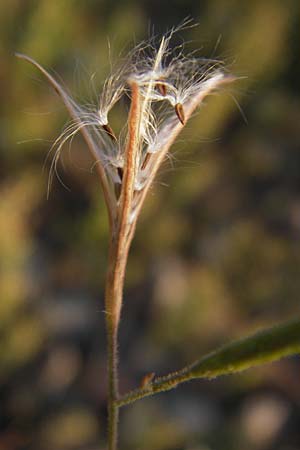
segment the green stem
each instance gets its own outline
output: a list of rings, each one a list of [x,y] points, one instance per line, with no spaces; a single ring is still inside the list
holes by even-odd
[[[124,406],[142,398],[164,391],[167,391],[186,381],[199,378],[213,379],[219,376],[236,373],[261,364],[278,360],[283,357],[298,353],[300,353],[300,320],[298,319],[259,332],[249,337],[226,345],[202,358],[190,365],[178,371],[156,379],[146,387],[137,389],[126,394],[120,398],[117,403],[119,407]]]

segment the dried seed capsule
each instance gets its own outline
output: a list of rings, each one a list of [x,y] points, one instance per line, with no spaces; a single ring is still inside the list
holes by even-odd
[[[108,123],[104,125],[102,125],[102,127],[107,134],[109,135],[112,140],[116,142],[117,140],[117,139],[112,129]]]
[[[159,91],[161,95],[165,97],[167,93],[167,89],[166,84],[161,81],[158,81],[156,84],[156,86]]]
[[[183,106],[181,103],[177,103],[175,106],[175,111],[177,116],[179,120],[182,124],[183,125],[185,125],[185,116]]]

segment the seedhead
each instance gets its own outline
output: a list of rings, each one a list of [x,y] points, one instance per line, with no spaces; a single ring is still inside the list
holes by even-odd
[[[128,126],[128,133],[117,135],[109,122],[109,115],[114,106],[124,96],[129,96],[133,101],[133,87],[139,103],[138,114],[134,117],[135,153],[133,161],[132,198],[128,220],[134,223],[141,208],[145,195],[152,183],[158,169],[175,139],[194,111],[202,102],[206,96],[224,84],[232,81],[233,77],[226,73],[222,61],[198,58],[193,55],[184,55],[184,45],[172,49],[171,42],[173,35],[179,29],[174,29],[161,38],[157,46],[154,39],[144,42],[133,49],[104,83],[97,104],[92,108],[86,108],[76,103],[57,81],[36,62],[27,56],[18,54],[17,56],[31,62],[44,73],[66,105],[72,118],[71,122],[53,144],[54,155],[50,170],[49,183],[50,187],[64,145],[80,131],[83,135],[93,156],[102,183],[111,221],[116,221],[119,215],[118,210],[122,209],[122,187],[127,157],[128,143],[130,139],[130,122]]]

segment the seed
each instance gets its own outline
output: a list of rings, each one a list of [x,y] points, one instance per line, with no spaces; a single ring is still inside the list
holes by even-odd
[[[151,153],[147,153],[145,157],[144,158],[143,162],[141,166],[141,169],[144,170],[147,165],[148,162],[151,156]]]
[[[110,137],[115,143],[117,140],[117,139],[112,129],[108,123],[104,125],[102,125],[102,127],[106,133],[110,136]]]
[[[158,89],[161,95],[165,97],[167,93],[167,89],[166,84],[161,81],[158,81],[156,84],[156,86]]]
[[[119,167],[117,167],[117,172],[119,176],[121,182],[122,182],[123,176],[123,168]]]
[[[182,124],[183,125],[185,125],[185,116],[183,106],[181,103],[177,103],[175,106],[175,111],[177,116],[179,120]]]

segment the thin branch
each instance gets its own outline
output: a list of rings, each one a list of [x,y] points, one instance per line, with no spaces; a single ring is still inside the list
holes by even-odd
[[[211,353],[190,365],[178,371],[162,377],[156,378],[144,388],[140,388],[130,392],[119,398],[117,403],[119,407],[127,405],[145,397],[173,389],[182,383],[194,379],[213,379],[220,376],[237,373],[252,367],[269,362],[276,361],[286,356],[300,353],[300,321],[298,319],[293,321],[264,330],[244,339],[228,344]]]

